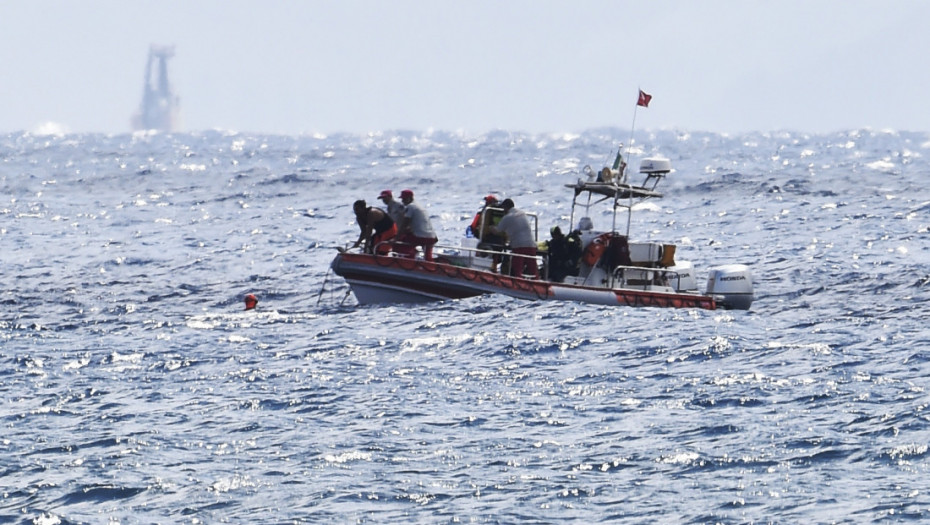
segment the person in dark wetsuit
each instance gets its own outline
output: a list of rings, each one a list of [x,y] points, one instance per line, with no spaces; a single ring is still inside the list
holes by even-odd
[[[352,205],[360,230],[360,236],[352,247],[356,248],[364,243],[364,252],[373,254],[377,245],[377,255],[385,255],[390,253],[392,247],[389,243],[379,244],[397,236],[397,227],[393,219],[384,211],[378,208],[368,207],[365,200],[358,200]]]
[[[556,282],[563,282],[566,276],[577,276],[579,272],[579,262],[582,255],[580,233],[576,230],[566,237],[557,225],[550,229],[551,239],[547,241],[548,267],[548,275],[550,280]]]

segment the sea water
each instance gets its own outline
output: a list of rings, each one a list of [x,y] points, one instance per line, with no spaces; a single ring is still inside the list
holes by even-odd
[[[746,523],[916,522],[930,519],[930,305],[930,133],[863,130],[817,135],[794,132],[725,134],[671,130],[638,133],[633,147],[623,147],[632,170],[647,156],[667,157],[675,170],[658,188],[666,196],[633,209],[632,238],[679,245],[675,258],[694,262],[701,287],[709,266],[743,262],[753,271],[756,299],[750,312],[613,308],[574,303],[537,303],[492,296],[420,305],[358,306],[345,284],[328,270],[335,249],[359,236],[350,205],[358,198],[377,206],[380,190],[413,189],[445,244],[457,245],[486,194],[512,198],[519,208],[538,214],[542,239],[552,225],[569,226],[572,194],[564,185],[613,161],[623,130],[599,129],[576,134],[389,132],[362,135],[284,136],[232,133],[38,136],[22,132],[0,136],[0,522],[31,524],[116,523]],[[610,229],[610,213],[591,211],[595,229]],[[257,309],[244,311],[244,295],[259,297]]]

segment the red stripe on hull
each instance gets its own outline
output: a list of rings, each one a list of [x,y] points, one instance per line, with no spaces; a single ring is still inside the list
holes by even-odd
[[[711,298],[706,296],[675,294],[665,294],[631,291],[615,291],[616,296],[619,305],[638,307],[688,308],[699,308],[711,310],[715,310],[716,306],[715,301]]]

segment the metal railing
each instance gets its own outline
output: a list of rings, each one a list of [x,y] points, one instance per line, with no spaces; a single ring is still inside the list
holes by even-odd
[[[605,283],[588,283],[585,278],[585,286],[602,286],[606,284],[608,288],[642,289],[647,291],[650,287],[657,286],[669,287],[680,292],[682,275],[676,270],[638,266],[616,266],[609,274],[609,281]],[[498,258],[498,263],[502,268],[505,258],[522,257],[526,259],[535,258],[541,279],[548,280],[548,267],[545,256],[538,254],[534,256],[517,254],[505,249],[500,250],[466,246],[458,246],[435,244],[433,250],[440,249],[438,253],[434,251],[434,259],[444,259],[452,264],[461,263],[473,266],[475,256],[485,259]],[[392,249],[386,257],[404,257],[393,250],[393,247],[399,245],[411,246],[412,244],[394,240],[386,240],[375,246],[375,252],[381,245],[390,245]],[[348,242],[340,251],[347,252],[354,251]]]
[[[481,257],[487,259],[499,258],[498,263],[502,265],[504,259],[518,257],[526,259],[535,259],[541,279],[547,279],[548,269],[545,263],[545,257],[538,254],[533,256],[514,253],[506,249],[497,250],[477,247],[444,245],[436,243],[433,247],[433,259],[445,258],[454,261],[459,257],[464,257],[460,252],[465,252],[464,258],[469,254],[473,257]],[[393,249],[397,246],[416,246],[405,242],[390,239],[381,242],[374,246],[374,253],[378,253],[379,249],[386,245],[391,247],[391,251],[385,256],[396,257],[404,256]],[[348,243],[340,250],[344,252],[353,252],[352,245]],[[358,248],[359,253],[368,253]],[[436,249],[443,250],[437,253]]]
[[[673,288],[675,290],[680,290],[681,282],[681,276],[678,271],[661,268],[651,268],[639,266],[616,266],[611,273],[611,287],[619,286],[625,288],[635,289],[640,287],[645,290],[652,286],[664,286]]]

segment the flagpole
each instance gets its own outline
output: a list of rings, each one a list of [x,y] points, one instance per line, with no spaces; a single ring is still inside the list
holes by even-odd
[[[628,161],[627,163],[629,167],[631,159],[632,144],[634,135],[636,118],[637,113],[639,105],[639,100],[637,100],[637,103],[634,107],[634,113],[632,121],[630,139],[628,143],[628,150],[627,157]],[[624,172],[623,177],[623,182],[626,182],[627,178],[626,172]],[[641,89],[638,90],[641,92]]]
[[[632,212],[633,202],[631,186],[628,182],[628,175],[624,169],[623,182],[627,183],[629,195],[628,212],[626,235],[627,240],[629,241],[632,218]],[[633,161],[632,154],[632,145],[634,134],[636,117],[639,105],[639,97],[635,106],[634,107],[634,113],[632,121],[630,139],[628,143],[627,166],[631,166]],[[641,88],[638,88],[638,93],[642,93]]]

